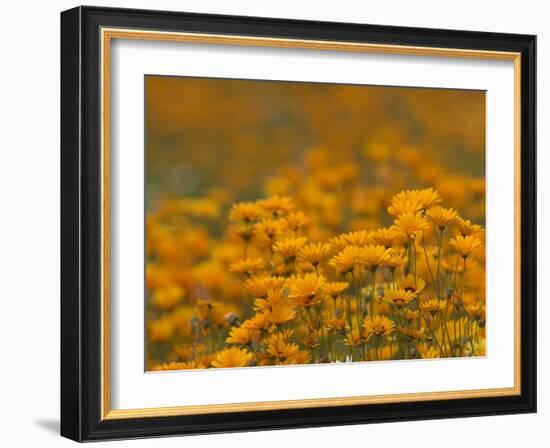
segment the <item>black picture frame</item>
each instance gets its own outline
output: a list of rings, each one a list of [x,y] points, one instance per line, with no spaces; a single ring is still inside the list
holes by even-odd
[[[61,13],[61,420],[61,435],[79,441],[306,427],[536,412],[536,83],[536,36],[526,35],[290,20],[92,7],[78,7]],[[521,53],[521,360],[521,395],[510,396],[280,410],[107,420],[101,420],[100,332],[101,287],[100,218],[101,211],[100,178],[100,89],[100,31],[104,27],[282,38],[389,44],[411,46],[516,52]]]

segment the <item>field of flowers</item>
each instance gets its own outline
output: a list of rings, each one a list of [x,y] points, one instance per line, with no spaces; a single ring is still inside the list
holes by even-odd
[[[147,127],[146,304],[146,369],[171,370],[473,356],[485,356],[485,260],[484,95],[479,92],[262,82],[148,77],[146,83]]]

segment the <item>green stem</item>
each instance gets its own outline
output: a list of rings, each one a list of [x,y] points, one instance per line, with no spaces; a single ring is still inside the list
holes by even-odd
[[[439,295],[438,289],[436,285],[436,282],[434,276],[432,272],[431,265],[429,261],[425,244],[424,236],[422,236],[422,244],[423,250],[425,257],[431,281],[435,292]]]
[[[436,266],[436,275],[437,293],[440,298],[441,296],[440,273],[440,267],[441,255],[442,247],[443,235],[444,229],[438,229],[440,230],[438,236],[438,254]]]
[[[447,353],[445,349],[444,338],[445,337],[442,337],[443,345],[440,345],[437,339],[435,332],[435,327],[433,330],[431,327],[428,320],[425,315],[423,311],[420,311],[420,314],[424,320],[428,329],[431,333],[433,342],[440,351],[445,356],[447,356]]]
[[[372,274],[373,282],[373,287],[372,291],[371,300],[369,304],[370,306],[370,311],[369,311],[371,316],[374,316],[374,302],[376,298],[376,273],[377,269],[375,268],[371,270]]]
[[[355,297],[357,306],[358,314],[356,318],[357,318],[357,324],[359,329],[361,325],[361,318],[363,311],[363,304],[361,299],[360,284],[360,280],[361,272],[359,272],[359,276],[358,274],[357,278],[354,272],[352,272],[352,276],[355,290]]]

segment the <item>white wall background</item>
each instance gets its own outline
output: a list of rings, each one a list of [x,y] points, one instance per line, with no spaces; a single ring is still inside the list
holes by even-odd
[[[0,439],[3,446],[68,446],[73,443],[58,436],[59,388],[59,12],[79,4],[63,0],[6,2],[2,6],[0,92],[0,302]],[[550,237],[542,231],[550,222],[550,205],[543,207],[550,184],[550,159],[545,152],[549,133],[545,126],[550,120],[550,94],[545,80],[549,77],[550,14],[545,2],[536,0],[508,1],[503,0],[454,2],[395,0],[391,2],[296,0],[261,1],[255,0],[156,0],[110,1],[87,1],[96,5],[289,18],[538,34],[538,77],[539,311],[539,413],[535,415],[492,417],[279,431],[118,442],[96,446],[162,447],[177,446],[201,447],[219,445],[226,447],[311,445],[333,447],[338,445],[431,447],[524,446],[530,444],[541,447],[549,442],[550,395],[544,378],[548,371],[548,356],[542,357],[546,347],[550,346],[549,333],[543,331],[542,322],[550,320],[550,308],[542,303],[550,288],[548,258],[542,255],[550,253]]]

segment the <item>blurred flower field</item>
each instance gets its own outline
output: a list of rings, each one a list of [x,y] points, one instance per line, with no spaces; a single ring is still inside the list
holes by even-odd
[[[485,92],[453,90],[146,76],[146,370],[169,370],[475,356],[485,356]]]

